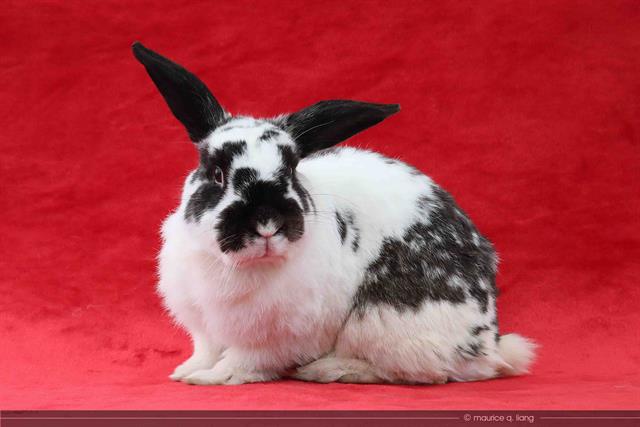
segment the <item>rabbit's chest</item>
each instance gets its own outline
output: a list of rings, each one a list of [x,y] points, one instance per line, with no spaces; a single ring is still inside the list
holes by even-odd
[[[264,307],[257,305],[246,305],[242,306],[221,307],[214,317],[214,324],[218,333],[223,339],[227,345],[260,346],[267,344],[272,345],[277,342],[287,341],[300,334],[305,330],[304,325],[297,324],[295,320],[296,313],[288,307],[279,305]]]
[[[319,329],[326,330],[327,319],[319,308],[314,300],[300,293],[291,290],[286,297],[266,295],[251,295],[229,302],[220,302],[202,308],[207,320],[207,325],[215,335],[221,338],[225,345],[254,346],[273,346],[279,343],[283,345],[305,339]]]

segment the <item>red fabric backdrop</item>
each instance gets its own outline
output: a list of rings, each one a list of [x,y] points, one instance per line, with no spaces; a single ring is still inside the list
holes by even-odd
[[[82,408],[261,409],[640,408],[640,32],[639,1],[420,1],[222,2],[20,1],[9,1],[0,9],[0,293],[0,408]],[[477,383],[438,386],[318,385],[291,381],[230,387],[195,387],[167,381],[167,374],[190,353],[188,339],[162,312],[154,288],[159,224],[177,202],[183,177],[197,162],[196,152],[129,49],[136,39],[186,65],[204,79],[228,111],[267,116],[296,109],[321,99],[342,98],[401,103],[402,113],[348,142],[410,161],[449,190],[497,247],[502,257],[499,304],[502,330],[519,332],[540,342],[539,360],[530,376]]]

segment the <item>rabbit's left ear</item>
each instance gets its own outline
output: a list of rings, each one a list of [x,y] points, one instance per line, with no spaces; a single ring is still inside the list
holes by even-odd
[[[301,157],[304,157],[316,151],[331,147],[378,123],[400,110],[400,106],[396,104],[379,104],[346,100],[329,100],[320,102],[282,118],[282,124],[294,139],[300,150]]]
[[[192,141],[197,142],[203,139],[221,123],[225,116],[225,112],[203,82],[183,67],[147,48],[137,41],[132,47],[133,53],[137,60],[144,65],[149,75],[164,98],[174,115],[185,127]]]

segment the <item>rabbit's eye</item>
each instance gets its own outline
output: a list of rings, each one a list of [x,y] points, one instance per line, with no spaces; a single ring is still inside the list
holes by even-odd
[[[222,169],[218,166],[217,165],[215,169],[213,175],[215,182],[221,185],[224,183],[224,175]]]

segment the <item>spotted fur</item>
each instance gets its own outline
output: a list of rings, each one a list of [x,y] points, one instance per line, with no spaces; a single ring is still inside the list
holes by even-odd
[[[287,375],[307,381],[426,383],[478,380],[526,372],[533,356],[533,343],[515,334],[499,334],[496,307],[497,256],[492,246],[447,192],[414,167],[369,151],[334,145],[398,112],[398,106],[339,100],[321,102],[294,113],[268,119],[232,116],[222,110],[204,84],[181,67],[139,45],[134,45],[135,56],[144,64],[175,115],[184,125],[200,153],[198,167],[187,176],[178,209],[167,218],[162,228],[163,244],[159,259],[159,292],[169,312],[193,337],[194,354],[176,369],[170,378],[194,384],[234,384],[272,380]],[[202,113],[201,108],[210,108],[213,114]],[[198,111],[196,122],[188,113]]]

